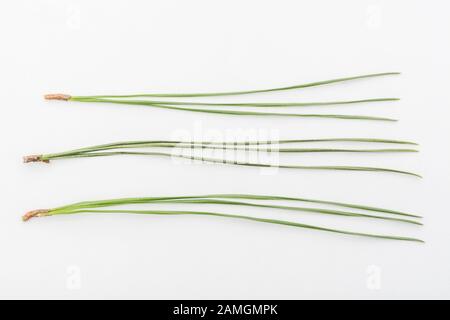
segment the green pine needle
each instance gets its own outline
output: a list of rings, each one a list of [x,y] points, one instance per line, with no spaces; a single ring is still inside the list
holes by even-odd
[[[124,204],[135,204],[152,203],[158,201],[187,200],[210,200],[225,199],[240,200],[271,201],[303,202],[316,204],[333,206],[360,210],[387,214],[403,216],[411,218],[422,218],[421,216],[403,212],[382,208],[340,202],[328,201],[314,199],[294,197],[267,195],[243,194],[210,194],[208,195],[185,196],[153,197],[123,198],[95,201],[88,201],[80,202],[67,206],[57,208],[59,209],[79,208],[100,207],[121,205]],[[355,214],[351,212],[346,212],[349,214]]]
[[[156,93],[152,94],[142,94],[120,95],[108,95],[86,96],[86,98],[124,98],[147,97],[167,97],[171,98],[198,97],[226,96],[242,95],[259,93],[283,91],[299,89],[324,85],[355,80],[367,78],[372,78],[385,76],[400,75],[400,72],[387,72],[385,73],[379,73],[355,76],[321,81],[302,84],[290,86],[266,89],[258,90],[239,91],[225,92],[203,93],[172,93],[160,94]]]
[[[127,198],[80,202],[47,210],[34,210],[24,215],[23,220],[26,221],[34,217],[38,217],[60,215],[86,213],[126,213],[141,214],[176,215],[201,215],[242,219],[281,225],[286,225],[296,227],[343,234],[395,240],[415,241],[422,242],[422,240],[413,238],[388,235],[381,235],[341,230],[281,220],[260,218],[248,216],[200,211],[139,210],[123,209],[112,210],[107,208],[118,206],[142,204],[194,204],[198,205],[209,204],[228,206],[244,206],[284,210],[311,212],[321,214],[327,214],[350,217],[368,218],[421,225],[421,223],[413,220],[396,218],[345,211],[319,208],[284,206],[240,201],[237,199],[251,199],[256,201],[273,200],[301,201],[322,204],[327,204],[364,210],[398,214],[413,217],[419,217],[409,214],[385,209],[342,203],[301,198],[257,195],[233,194],[215,194],[210,195],[189,196],[155,197]],[[222,199],[233,199],[231,200],[219,200]]]
[[[318,226],[299,223],[290,221],[273,219],[260,218],[248,216],[231,214],[226,214],[213,212],[197,211],[183,211],[149,210],[101,210],[83,209],[81,210],[76,210],[68,212],[60,212],[56,214],[68,214],[91,213],[126,213],[135,214],[158,215],[197,215],[221,217],[228,218],[241,219],[272,224],[289,226],[294,227],[329,232],[346,235],[366,237],[390,240],[417,242],[424,243],[424,241],[416,238],[399,236],[363,233],[329,228]],[[48,215],[55,215],[50,212]]]
[[[396,222],[400,222],[410,224],[422,225],[422,223],[413,220],[396,218],[376,215],[366,214],[337,210],[324,209],[308,207],[289,206],[279,205],[258,204],[241,201],[235,201],[223,200],[211,199],[205,198],[207,199],[168,199],[154,200],[153,203],[186,204],[204,204],[223,205],[244,206],[275,209],[297,211],[322,214],[342,216],[349,217],[354,217],[367,218],[378,219]]]
[[[232,110],[195,108],[181,107],[177,107],[173,105],[165,104],[156,104],[151,102],[140,100],[125,100],[103,99],[99,98],[81,99],[73,96],[70,100],[81,102],[106,103],[118,104],[146,106],[165,109],[203,113],[248,116],[275,116],[290,117],[313,118],[328,118],[333,119],[356,120],[383,121],[396,122],[396,119],[381,117],[358,115],[327,114],[309,114],[287,113],[266,112],[246,111]]]
[[[278,103],[274,102],[262,103],[257,102],[253,103],[223,103],[180,101],[140,100],[133,100],[132,98],[142,97],[146,98],[155,97],[171,98],[200,97],[225,96],[239,95],[269,92],[275,92],[305,88],[360,79],[384,76],[398,75],[398,72],[389,72],[385,73],[370,74],[322,81],[308,83],[297,85],[259,90],[206,93],[183,93],[153,94],[109,95],[73,96],[62,94],[54,94],[46,95],[45,98],[51,100],[60,100],[99,103],[107,103],[133,105],[139,105],[164,109],[195,112],[228,115],[251,116],[278,116],[291,117],[314,118],[323,118],[357,120],[386,121],[396,121],[395,119],[380,117],[357,115],[327,114],[308,114],[288,113],[266,112],[244,111],[232,110],[216,108],[212,109],[187,107],[187,106],[234,107],[298,107],[339,105],[393,101],[400,100],[397,98],[381,98],[357,100],[340,101],[322,102],[290,102]]]
[[[122,103],[138,105],[155,106],[159,105],[182,106],[203,106],[226,107],[262,107],[266,108],[271,107],[300,107],[323,106],[341,105],[365,103],[384,102],[391,102],[401,100],[398,98],[381,98],[357,100],[339,101],[317,102],[287,102],[277,103],[273,102],[265,103],[256,102],[250,103],[249,102],[243,103],[213,103],[181,101],[164,101],[142,100],[124,100],[101,98],[77,97],[76,96],[69,99],[73,101],[86,102],[97,102],[118,103]]]
[[[357,232],[335,229],[311,225],[289,221],[272,219],[260,218],[248,216],[240,215],[200,211],[189,211],[145,210],[131,210],[127,209],[111,210],[102,210],[90,208],[77,208],[76,206],[72,206],[65,209],[38,210],[32,211],[23,216],[23,220],[26,221],[34,217],[38,217],[60,215],[87,213],[125,213],[138,214],[161,215],[197,215],[221,217],[247,220],[294,227],[335,233],[347,235],[358,236],[382,239],[408,241],[419,242],[423,242],[422,240],[414,238],[388,235],[383,235]]]
[[[65,156],[50,157],[45,155],[41,156],[41,161],[48,161],[52,159],[72,158],[95,157],[99,157],[123,155],[157,156],[180,158],[204,162],[237,165],[244,166],[268,168],[298,169],[313,170],[326,170],[349,171],[381,172],[390,173],[394,173],[415,176],[421,178],[421,175],[411,172],[393,169],[376,167],[354,166],[312,166],[290,165],[282,165],[263,163],[240,162],[236,161],[231,161],[224,159],[211,158],[195,156],[190,156],[159,152],[140,152],[118,151],[114,152],[92,152],[76,154]]]
[[[359,153],[363,152],[372,153],[401,152],[418,152],[414,149],[403,149],[399,148],[385,149],[361,149],[319,148],[282,148],[279,150],[272,148],[261,148],[258,141],[248,142],[240,142],[240,145],[255,146],[258,148],[241,148],[234,146],[234,148],[230,148],[230,144],[223,145],[219,142],[213,142],[213,145],[209,145],[204,142],[172,142],[156,141],[133,141],[107,144],[71,150],[65,152],[24,157],[24,162],[47,162],[58,159],[71,158],[102,157],[124,155],[174,157],[205,162],[257,167],[270,167],[290,169],[325,170],[356,171],[386,172],[410,175],[420,177],[420,175],[406,171],[386,168],[357,166],[311,166],[259,163],[233,161],[222,158],[212,158],[199,156],[178,154],[167,152],[141,152],[129,150],[122,151],[122,149],[149,148],[189,148],[218,149],[227,150],[234,149],[238,151],[251,151],[304,153],[331,152],[352,152]],[[283,140],[274,143],[280,144],[305,142],[344,141],[375,143],[383,142],[388,143],[414,144],[411,142],[377,139],[353,139],[342,139]],[[268,142],[262,141],[261,144],[268,144]]]

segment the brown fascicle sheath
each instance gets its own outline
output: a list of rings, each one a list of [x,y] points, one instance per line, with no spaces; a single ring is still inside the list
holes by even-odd
[[[43,97],[47,100],[60,100],[67,101],[71,99],[71,95],[65,94],[47,94]]]
[[[37,209],[39,210],[35,210],[27,212],[26,214],[22,216],[22,220],[25,221],[27,221],[34,217],[42,217],[47,216],[50,211],[51,210],[45,209]]]

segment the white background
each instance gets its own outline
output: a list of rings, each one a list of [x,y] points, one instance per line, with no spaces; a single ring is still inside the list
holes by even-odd
[[[448,1],[259,1],[117,1],[16,0],[0,2],[1,139],[0,298],[180,298],[184,299],[231,298],[267,299],[332,298],[450,298],[450,216],[447,199],[450,191],[449,99],[450,67]],[[374,165],[417,171],[424,179],[389,174],[332,172],[284,171],[269,175],[253,168],[213,165],[179,165],[168,159],[127,157],[60,161],[50,164],[21,164],[21,155],[45,153],[120,140],[167,139],[183,132],[206,139],[213,134],[224,135],[245,129],[279,133],[280,138],[371,137],[415,140],[421,143],[420,154],[394,155],[291,155],[284,160],[293,163]],[[409,235],[427,240],[423,244],[367,239],[236,220],[190,216],[179,217],[118,215],[112,216],[89,215],[44,218],[24,223],[19,219],[26,210],[53,207],[77,201],[129,196],[193,194],[245,193],[289,195],[374,205],[423,214],[425,227],[283,212],[259,211],[236,207],[226,211],[289,219],[356,230]],[[43,101],[42,94],[56,91],[81,95],[107,93],[217,91],[273,87],[351,75],[401,70],[402,76],[366,80],[299,91],[243,97],[237,100],[305,101],[400,96],[401,102],[310,109],[297,111],[380,115],[398,118],[398,123],[288,118],[241,118],[123,106],[51,102]]]

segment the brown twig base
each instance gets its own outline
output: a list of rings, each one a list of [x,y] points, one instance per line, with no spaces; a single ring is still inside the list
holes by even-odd
[[[46,159],[44,160],[42,159],[42,155],[28,155],[30,156],[25,156],[23,157],[23,161],[24,163],[39,162],[49,163],[50,161]]]
[[[47,100],[60,100],[67,101],[71,99],[71,96],[66,94],[48,94],[43,97]]]
[[[23,215],[22,219],[24,222],[29,220],[30,219],[34,217],[41,217],[48,216],[50,211],[51,210],[45,209],[38,209],[40,210],[35,210],[28,212],[24,215]]]

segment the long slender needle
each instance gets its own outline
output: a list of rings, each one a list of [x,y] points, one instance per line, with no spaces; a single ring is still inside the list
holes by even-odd
[[[249,116],[274,116],[291,117],[314,118],[329,118],[334,119],[357,120],[386,121],[394,122],[397,121],[396,119],[381,117],[358,115],[327,114],[307,114],[287,113],[265,112],[230,110],[196,108],[178,107],[172,105],[162,104],[156,104],[151,102],[135,100],[125,100],[103,99],[76,99],[72,98],[71,100],[82,102],[91,102],[106,103],[130,105],[135,105],[146,106],[165,109],[203,113]]]
[[[90,151],[94,151],[107,150],[119,148],[130,148],[162,144],[173,144],[177,146],[181,144],[190,145],[205,145],[209,146],[213,145],[226,146],[256,146],[280,144],[305,143],[339,142],[375,143],[398,144],[417,145],[417,143],[408,141],[368,138],[326,138],[322,139],[298,139],[266,141],[245,141],[229,142],[225,141],[221,142],[207,141],[188,141],[166,140],[155,140],[129,141],[117,142],[93,146],[75,149],[66,152],[49,155],[47,157],[62,155],[75,154]]]
[[[321,200],[306,198],[269,195],[241,194],[208,194],[206,195],[174,196],[145,197],[125,198],[79,202],[67,206],[59,207],[54,210],[64,210],[76,208],[102,207],[109,206],[114,206],[126,204],[141,204],[152,203],[156,201],[187,200],[206,200],[210,199],[214,200],[219,199],[245,200],[268,201],[279,201],[302,202],[317,204],[321,204],[353,209],[390,214],[415,218],[423,218],[420,216],[407,213],[383,208],[367,206],[356,204]]]
[[[422,225],[422,223],[412,220],[395,218],[383,216],[365,214],[354,212],[317,208],[305,207],[291,206],[277,205],[259,204],[240,201],[219,200],[215,199],[178,199],[174,200],[155,200],[151,203],[164,203],[199,204],[208,204],[225,205],[244,206],[276,209],[307,212],[314,213],[351,217],[368,218],[386,220],[411,224]]]
[[[160,215],[197,215],[221,217],[247,220],[272,224],[283,225],[300,228],[329,232],[340,234],[366,237],[382,239],[406,241],[419,242],[423,242],[422,240],[414,238],[398,236],[363,233],[329,228],[317,226],[294,222],[282,220],[261,218],[243,215],[227,214],[213,212],[197,211],[177,211],[155,210],[127,210],[129,209],[114,210],[75,209],[74,210],[60,211],[56,211],[52,212],[51,210],[45,215],[48,216],[60,214],[98,213],[126,213],[137,214]],[[31,217],[27,216],[23,220],[27,220]]]
[[[367,78],[372,78],[386,76],[399,75],[399,72],[387,72],[383,73],[378,73],[354,76],[327,80],[307,83],[289,86],[265,89],[255,90],[239,91],[223,92],[201,93],[164,93],[166,94],[154,93],[135,94],[127,95],[108,95],[86,96],[89,97],[95,97],[100,98],[107,97],[122,98],[145,97],[200,97],[223,96],[241,95],[258,93],[273,92],[291,90],[300,89],[310,87],[320,86],[330,84],[355,80]]]
[[[420,175],[411,172],[393,169],[375,167],[353,166],[311,166],[289,165],[284,165],[264,163],[256,163],[232,161],[224,159],[211,158],[192,156],[160,152],[145,152],[116,151],[112,152],[88,152],[76,154],[51,156],[46,155],[40,156],[40,161],[48,161],[52,159],[72,158],[93,157],[101,157],[119,155],[130,155],[153,156],[174,157],[205,162],[227,164],[256,167],[282,168],[289,169],[326,170],[351,171],[361,171],[382,172],[402,174],[420,177]]]
[[[128,104],[145,105],[150,105],[193,106],[204,106],[227,107],[266,107],[264,108],[273,107],[300,107],[323,106],[342,105],[366,103],[399,101],[399,98],[379,98],[358,100],[336,101],[314,102],[274,102],[264,103],[256,102],[234,103],[221,103],[182,101],[165,101],[143,100],[122,100],[102,98],[93,98],[71,97],[71,101],[88,102],[110,102],[108,103],[125,102]]]

